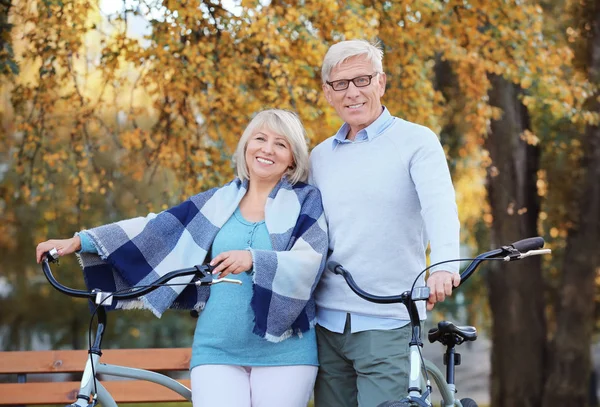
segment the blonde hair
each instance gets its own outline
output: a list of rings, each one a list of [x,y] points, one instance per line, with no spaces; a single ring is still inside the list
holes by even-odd
[[[304,128],[298,116],[294,113],[290,111],[281,109],[270,109],[259,112],[250,122],[244,131],[239,141],[233,158],[235,163],[238,177],[242,180],[249,180],[249,173],[245,155],[247,143],[252,135],[263,129],[267,129],[285,137],[290,145],[293,158],[293,166],[285,174],[292,185],[298,182],[306,182],[308,178],[309,168],[309,158],[308,147]]]
[[[323,84],[329,81],[330,75],[334,67],[355,56],[366,55],[367,59],[371,62],[373,67],[376,72],[383,72],[383,50],[379,42],[375,42],[371,43],[365,40],[349,40],[336,43],[330,47],[325,56],[322,67],[321,75]]]

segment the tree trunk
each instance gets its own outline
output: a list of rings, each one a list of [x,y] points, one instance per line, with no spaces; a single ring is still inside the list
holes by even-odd
[[[543,286],[540,259],[535,257],[510,264],[491,262],[487,266],[490,271],[487,275],[490,305],[493,317],[492,338],[493,343],[492,360],[492,407],[540,407],[544,380],[544,364],[546,333]],[[520,136],[529,126],[528,110],[518,100],[519,88],[501,77],[491,75],[490,104],[503,110],[502,118],[492,121],[486,145],[493,163],[488,170],[488,195],[493,217],[491,239],[493,247],[509,244],[520,239],[537,235],[537,223],[539,208],[536,180],[539,163],[539,147],[527,144]]]
[[[588,125],[585,134],[582,164],[585,174],[579,196],[579,206],[578,221],[569,231],[562,274],[562,283],[560,287],[560,305],[557,312],[557,330],[552,343],[549,376],[545,387],[543,407],[559,406],[564,407],[583,407],[588,405],[591,368],[590,350],[594,325],[595,297],[595,277],[600,269],[600,257],[598,247],[600,239],[600,128],[596,125]],[[600,0],[593,2],[583,3],[584,7],[589,7],[588,13],[583,14],[592,29],[588,44],[585,64],[591,82],[600,84]],[[589,109],[600,113],[599,93],[589,99]]]
[[[9,15],[12,4],[11,0],[0,0],[0,76],[3,75],[18,74],[18,69],[14,59],[14,53],[12,50],[11,31],[12,27],[9,23]]]

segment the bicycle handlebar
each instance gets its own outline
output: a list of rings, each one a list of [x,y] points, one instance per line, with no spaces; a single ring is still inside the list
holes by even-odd
[[[475,257],[461,275],[460,287],[474,272],[481,263],[487,260],[496,259],[507,261],[519,260],[526,257],[550,253],[550,249],[544,249],[540,250],[544,245],[544,240],[540,237],[533,237],[518,241],[506,246],[483,253]],[[343,276],[351,290],[364,299],[371,302],[384,304],[395,303],[404,303],[410,300],[424,300],[428,298],[421,289],[423,287],[416,287],[411,294],[407,291],[399,295],[389,296],[380,296],[371,294],[358,287],[352,276],[340,263],[330,260],[327,264],[327,268],[335,274]],[[460,259],[446,261],[460,261]]]
[[[212,271],[214,267],[207,264],[203,264],[187,268],[172,271],[159,278],[150,284],[138,287],[132,287],[130,291],[125,292],[105,293],[110,295],[114,300],[123,300],[134,299],[147,294],[153,291],[175,278],[185,276],[194,275],[200,277],[194,284],[203,285],[210,285],[222,282],[241,284],[241,281],[227,278],[213,279]],[[54,248],[49,252],[45,253],[45,257],[42,262],[42,270],[49,283],[57,290],[64,294],[74,297],[96,300],[102,292],[97,290],[88,291],[73,289],[60,284],[53,275],[50,267],[49,262],[58,262],[58,257]]]

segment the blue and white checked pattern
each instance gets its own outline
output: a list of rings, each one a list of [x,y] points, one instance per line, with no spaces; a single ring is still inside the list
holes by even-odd
[[[129,287],[147,285],[170,271],[203,263],[217,233],[234,212],[247,190],[249,183],[236,179],[220,188],[216,188],[196,195],[179,205],[160,213],[118,222],[84,231],[98,250],[98,254],[82,253],[80,257],[88,289],[95,288],[110,292]],[[265,209],[265,224],[269,232],[273,250],[253,250],[254,294],[251,303],[255,316],[254,333],[274,342],[281,341],[294,334],[305,332],[315,324],[315,308],[313,292],[325,266],[328,244],[327,230],[320,195],[317,189],[304,183],[290,184],[285,178],[271,191]],[[210,294],[209,287],[176,286],[160,288],[138,300],[117,302],[116,308],[143,308],[151,310],[159,318],[167,308],[191,309],[202,310]],[[173,282],[186,283],[191,281],[191,277],[183,277]]]

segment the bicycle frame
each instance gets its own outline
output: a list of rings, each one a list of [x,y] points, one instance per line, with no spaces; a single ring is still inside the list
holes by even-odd
[[[421,330],[418,312],[414,301],[410,300],[410,296],[406,293],[404,302],[408,309],[411,320],[412,330],[412,336],[409,346],[409,350],[410,354],[409,359],[410,364],[408,397],[400,401],[412,402],[427,407],[432,406],[428,384],[424,382],[423,371],[423,367],[431,374],[442,397],[442,407],[462,407],[461,402],[455,398],[456,390],[453,377],[455,364],[453,356],[448,362],[448,369],[446,377],[442,373],[435,364],[426,359],[422,358],[420,349],[423,345],[421,338]],[[452,355],[455,354],[452,347]],[[448,383],[448,378],[451,383]]]
[[[80,388],[75,402],[69,405],[75,407],[87,407],[93,404],[87,395],[94,394],[94,401],[99,402],[102,406],[111,407],[118,407],[118,406],[111,394],[101,383],[96,376],[99,374],[106,374],[120,377],[143,380],[155,383],[165,387],[175,392],[185,398],[186,400],[191,401],[191,390],[177,381],[163,374],[141,369],[116,365],[100,363],[101,353],[101,345],[107,321],[106,311],[104,306],[99,306],[97,313],[98,315],[98,325],[94,342],[90,349],[82,377]]]
[[[440,393],[442,400],[442,407],[462,407],[462,403],[455,397],[456,393],[456,386],[453,384],[448,384],[444,375],[434,363],[424,358],[423,360],[425,369],[433,379]],[[410,367],[409,386],[419,388],[420,390],[426,388],[425,379],[422,374],[422,366],[421,359],[418,348],[411,346],[410,351]],[[413,390],[408,397],[400,401],[413,402],[423,402],[421,391]],[[426,397],[428,404],[423,404],[431,406],[433,405],[430,399],[430,394]]]
[[[462,407],[462,403],[457,399],[455,398],[456,390],[456,386],[453,384],[448,384],[442,372],[438,368],[437,366],[430,361],[424,358],[425,368],[427,371],[433,378],[440,393],[442,397],[442,407]]]
[[[70,406],[84,407],[88,407],[89,403],[86,398],[79,397],[79,395],[83,395],[95,393],[95,398],[102,406],[109,407],[119,407],[110,393],[93,374],[92,371],[96,374],[105,374],[122,377],[149,381],[163,386],[177,393],[189,401],[191,401],[191,390],[177,381],[162,374],[150,371],[123,366],[100,363],[100,355],[95,354],[91,354],[86,363],[77,400],[77,401]]]

